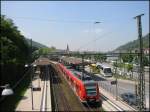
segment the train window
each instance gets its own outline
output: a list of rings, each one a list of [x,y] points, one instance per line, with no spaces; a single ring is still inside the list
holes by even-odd
[[[88,96],[95,96],[96,94],[96,89],[86,89],[87,95]]]
[[[95,90],[96,88],[96,86],[86,86],[86,89],[91,90]]]
[[[86,83],[85,86],[96,86],[96,83]]]
[[[75,72],[74,71],[74,75],[78,78],[81,79],[81,75],[80,75]]]
[[[96,89],[96,84],[94,83],[87,83],[89,84],[85,84],[86,92],[87,92],[87,96],[95,96],[97,94]]]
[[[93,79],[90,77],[83,77],[84,82],[86,80],[88,80],[89,81]]]

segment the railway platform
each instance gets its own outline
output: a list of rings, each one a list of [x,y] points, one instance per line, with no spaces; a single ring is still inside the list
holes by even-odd
[[[33,88],[33,93],[32,95],[31,89],[29,86],[24,95],[17,106],[16,110],[14,111],[52,111],[51,93],[50,85],[49,74],[47,73],[45,73],[45,77],[47,78],[43,79],[42,79],[38,77],[33,78],[32,84]],[[32,104],[32,100],[33,102],[33,107]],[[40,90],[39,88],[40,86]]]

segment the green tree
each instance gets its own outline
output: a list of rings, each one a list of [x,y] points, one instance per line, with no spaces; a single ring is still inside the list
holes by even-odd
[[[143,59],[143,64],[144,66],[148,66],[150,62],[149,63],[148,57],[144,56]]]
[[[122,54],[121,57],[124,63],[125,62],[131,63],[133,60],[133,55],[129,54]]]
[[[55,47],[51,47],[49,48],[40,48],[37,52],[36,50],[37,55],[40,55],[38,56],[43,55],[47,55],[51,52],[55,51],[57,49]]]
[[[1,85],[5,84],[6,83],[14,84],[20,77],[21,79],[24,69],[24,64],[28,61],[29,55],[29,47],[24,37],[20,32],[11,19],[6,18],[4,15],[1,15],[0,19],[1,19],[0,29],[1,33],[0,34],[1,38],[0,39],[1,47],[0,51],[1,55],[1,59],[0,61],[2,70],[1,79]]]
[[[102,54],[96,54],[98,55],[94,55],[95,60],[98,61],[105,61],[107,59],[106,55]]]
[[[14,60],[19,63],[19,62],[23,62],[27,59],[29,52],[29,47],[25,40],[23,34],[22,36],[20,32],[14,24],[12,20],[11,19],[7,19],[6,17],[2,15],[1,18],[1,28],[0,26],[1,34],[1,40],[0,38],[1,46],[1,55],[3,59],[4,60],[0,63],[4,62],[3,63],[11,62],[13,60],[14,63]]]
[[[131,64],[126,64],[126,67],[128,72],[131,71],[132,71],[133,67],[133,65]]]
[[[148,66],[150,62],[149,63],[148,57],[144,56],[143,57],[143,64],[144,66]],[[133,61],[134,63],[139,64],[139,61],[138,57],[135,57]]]

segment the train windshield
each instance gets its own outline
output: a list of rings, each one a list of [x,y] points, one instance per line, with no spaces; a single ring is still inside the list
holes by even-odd
[[[88,81],[92,80],[92,78],[88,76],[85,76],[81,79],[84,81]]]
[[[87,92],[87,96],[96,96],[96,84],[94,83],[87,83],[89,84],[85,84],[86,92]]]
[[[111,68],[105,68],[104,71],[104,73],[112,73],[111,70]]]

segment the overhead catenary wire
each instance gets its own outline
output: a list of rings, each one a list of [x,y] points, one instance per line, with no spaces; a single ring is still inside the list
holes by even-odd
[[[102,23],[98,21],[94,21],[80,20],[67,20],[59,19],[61,20],[57,19],[51,19],[41,18],[27,17],[15,17],[11,16],[12,18],[19,19],[28,20],[37,21],[41,21],[45,22],[43,21],[47,22],[45,21],[50,22],[54,22],[58,23],[56,22],[63,23],[93,23],[91,24],[95,23],[94,24]]]
[[[100,39],[105,37],[107,35],[111,34],[113,32],[108,32],[110,33],[106,33],[100,36],[99,36],[96,38],[92,40],[81,46],[76,50],[78,51],[85,47],[91,43],[92,43]]]

